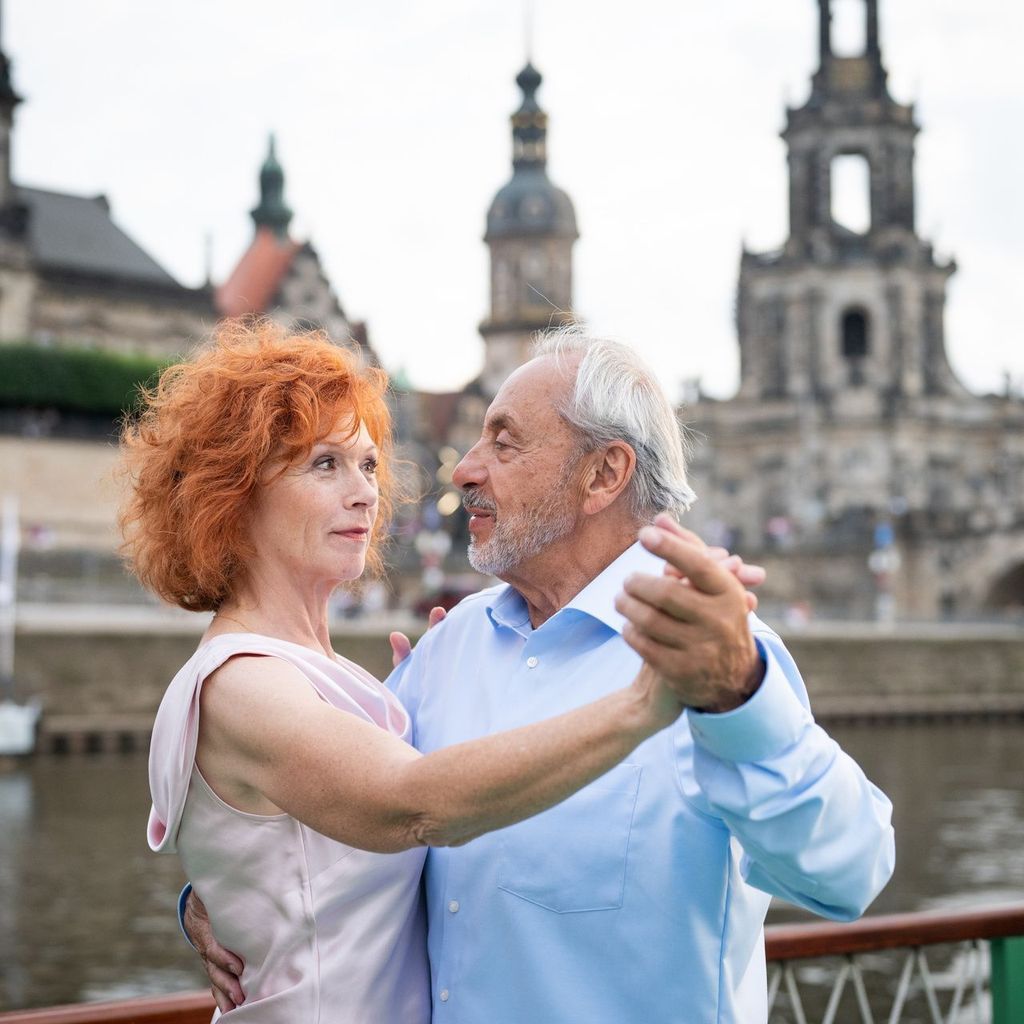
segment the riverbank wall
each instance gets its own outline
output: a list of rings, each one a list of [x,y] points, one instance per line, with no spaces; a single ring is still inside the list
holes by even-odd
[[[986,718],[1024,719],[1024,630],[1010,626],[938,624],[883,628],[870,624],[821,624],[784,634],[807,684],[816,717],[823,721],[856,722]],[[19,697],[41,702],[40,753],[140,749],[146,745],[153,717],[167,683],[195,649],[206,618],[151,609],[51,608],[21,610],[16,633],[16,679]],[[394,627],[416,636],[419,623],[390,617],[384,622],[342,622],[332,631],[336,650],[383,678],[392,666],[387,632]]]

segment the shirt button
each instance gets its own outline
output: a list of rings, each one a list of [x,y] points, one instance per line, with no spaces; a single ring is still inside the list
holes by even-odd
[[[538,657],[532,656],[527,659],[526,665],[531,669],[536,667],[538,663]]]
[[[460,905],[458,901],[453,899],[449,902],[448,907],[449,911],[454,914],[458,912],[460,908]]]
[[[442,989],[439,995],[442,1002],[447,1002],[449,998],[449,990],[446,989]]]

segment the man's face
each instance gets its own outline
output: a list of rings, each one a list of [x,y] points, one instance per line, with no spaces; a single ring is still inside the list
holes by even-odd
[[[543,551],[572,532],[577,520],[581,501],[577,477],[579,459],[572,431],[557,414],[554,403],[565,395],[571,381],[550,357],[543,357],[527,363],[508,378],[489,407],[480,439],[456,467],[453,480],[464,492],[464,504],[470,514],[470,562],[478,571],[503,578],[514,574],[527,563],[538,559],[543,572]]]

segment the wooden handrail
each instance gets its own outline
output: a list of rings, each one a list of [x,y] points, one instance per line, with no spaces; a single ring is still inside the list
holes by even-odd
[[[920,946],[977,939],[993,939],[1024,935],[1024,903],[1008,906],[960,912],[914,913],[871,917],[850,923],[816,923],[772,926],[766,929],[766,952],[769,961],[788,960],[859,953],[874,950]],[[0,1024],[208,1024],[215,1004],[208,991],[144,998],[109,1003],[92,1003],[0,1014]]]
[[[113,1002],[78,1004],[0,1014],[2,1024],[208,1024],[216,1007],[209,990],[158,997],[149,997]]]
[[[768,961],[775,961],[857,953],[873,950],[921,946],[974,939],[990,939],[1024,935],[1024,903],[969,911],[923,912],[874,916],[847,923],[815,923],[766,927],[766,953]]]

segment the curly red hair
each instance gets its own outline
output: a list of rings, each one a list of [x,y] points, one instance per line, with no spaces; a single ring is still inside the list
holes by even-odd
[[[367,555],[368,568],[381,570],[381,547],[388,528],[393,497],[393,479],[390,471],[391,419],[385,400],[387,377],[381,369],[362,366],[356,354],[333,343],[322,333],[290,334],[268,320],[247,321],[222,321],[211,340],[191,360],[167,367],[155,388],[144,393],[141,414],[125,422],[121,436],[124,469],[130,485],[118,519],[125,539],[122,550],[136,576],[161,598],[193,611],[216,610],[230,595],[253,551],[247,535],[247,514],[269,458],[298,461],[340,421],[351,419],[354,434],[362,422],[378,447],[379,511]]]

